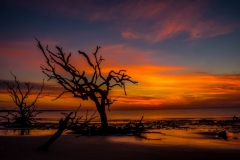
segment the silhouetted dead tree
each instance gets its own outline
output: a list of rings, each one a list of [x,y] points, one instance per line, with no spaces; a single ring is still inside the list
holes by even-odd
[[[97,55],[100,47],[96,46],[96,50],[93,54],[95,63],[92,62],[87,54],[81,51],[77,52],[87,61],[89,66],[93,69],[93,75],[89,78],[85,73],[85,71],[81,71],[77,70],[74,66],[70,64],[71,53],[65,54],[61,48],[56,45],[57,53],[53,53],[53,52],[49,50],[48,45],[45,50],[37,39],[38,46],[42,52],[46,60],[47,67],[43,65],[41,67],[43,73],[48,76],[49,80],[54,79],[65,89],[56,99],[57,99],[67,92],[72,93],[74,97],[82,98],[80,99],[85,100],[91,99],[95,103],[98,113],[99,111],[101,122],[101,129],[108,129],[108,123],[106,113],[106,106],[109,110],[110,105],[113,104],[116,99],[112,100],[109,96],[109,92],[116,86],[123,88],[125,94],[126,96],[125,83],[130,82],[137,85],[136,81],[131,80],[131,77],[125,74],[126,70],[120,70],[116,72],[112,70],[105,76],[102,74],[100,66],[103,60],[104,60],[102,56],[98,57]],[[56,70],[56,66],[58,66],[68,73],[70,78],[65,77]]]
[[[11,72],[11,73],[14,78],[14,82],[15,83],[11,84],[7,82],[4,82],[7,87],[7,90],[14,103],[15,103],[17,107],[14,109],[10,111],[3,108],[3,110],[7,111],[7,115],[0,117],[7,119],[8,123],[14,123],[20,125],[20,127],[25,127],[31,125],[31,124],[36,122],[35,118],[34,118],[36,115],[42,113],[36,111],[37,106],[35,104],[37,101],[39,97],[42,92],[44,84],[44,78],[43,80],[41,88],[35,99],[34,99],[32,103],[28,104],[27,105],[26,100],[30,94],[33,88],[34,87],[29,84],[31,83],[25,83],[26,88],[26,92],[24,93],[22,89],[20,87],[20,83],[17,79],[15,75]]]

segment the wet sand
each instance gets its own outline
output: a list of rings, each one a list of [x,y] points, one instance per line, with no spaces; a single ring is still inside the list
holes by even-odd
[[[50,147],[48,151],[40,152],[34,150],[47,141],[50,136],[0,136],[0,159],[5,160],[24,160],[28,159],[41,160],[46,160],[55,159],[60,160],[73,159],[93,160],[97,159],[110,160],[136,160],[157,159],[166,160],[193,160],[206,160],[215,159],[219,160],[232,159],[240,159],[240,144],[232,144],[228,145],[228,141],[224,141],[220,139],[201,139],[197,141],[193,138],[193,140],[182,137],[173,138],[164,135],[160,135],[161,139],[156,141],[152,140],[136,139],[135,137],[115,136],[105,136],[87,137],[85,136],[76,138],[75,135],[63,135]],[[193,142],[198,142],[201,141],[204,142],[199,144]]]

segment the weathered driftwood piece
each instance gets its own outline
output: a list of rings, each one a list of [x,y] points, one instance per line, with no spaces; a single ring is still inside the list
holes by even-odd
[[[70,113],[66,116],[64,120],[63,119],[62,117],[59,122],[59,127],[57,132],[43,145],[36,150],[40,151],[44,151],[48,149],[62,133],[67,127],[68,123],[71,118],[71,115],[74,113],[72,112]]]
[[[77,108],[77,110],[68,114],[66,113],[62,113],[65,117],[65,119],[61,118],[59,122],[59,127],[56,133],[43,145],[36,150],[40,151],[44,151],[48,149],[56,140],[56,139],[60,137],[63,131],[67,129],[75,131],[79,129],[84,130],[88,130],[88,125],[90,121],[97,117],[98,116],[94,116],[96,112],[96,111],[94,112],[90,118],[89,120],[88,117],[88,110],[87,112],[85,121],[82,123],[79,122],[79,120],[83,117],[81,116],[77,116],[77,113],[81,105]]]
[[[79,117],[72,119],[72,123],[70,123],[70,125],[68,127],[69,130],[72,130],[72,133],[79,134],[89,135],[94,134],[97,132],[98,132],[99,128],[96,128],[98,127],[94,125],[90,126],[89,123],[98,116],[93,116],[95,115],[97,111],[94,112],[88,120],[88,111],[87,109],[86,116],[86,117],[84,121],[82,122],[80,122],[80,120],[82,117],[82,115],[79,119]]]
[[[140,120],[138,121],[140,122],[133,123],[135,122],[130,122],[124,126],[122,132],[123,130],[123,134],[141,134],[144,129],[145,129],[143,124],[142,121],[144,116],[142,116]]]
[[[218,137],[225,139],[223,140],[228,140],[228,137],[226,131],[221,131],[218,133]]]
[[[239,118],[234,115],[233,120],[233,122],[240,122],[240,118]]]

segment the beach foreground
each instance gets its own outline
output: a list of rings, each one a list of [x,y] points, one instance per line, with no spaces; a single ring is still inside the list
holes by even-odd
[[[137,141],[135,137],[109,136],[104,136],[88,137],[84,136],[76,138],[76,135],[63,135],[50,147],[48,151],[42,152],[36,151],[37,148],[48,140],[50,136],[0,136],[0,159],[6,160],[27,159],[43,160],[54,159],[62,160],[71,159],[100,159],[109,160],[136,159],[140,160],[149,159],[158,159],[165,160],[163,159],[174,160],[180,159],[189,160],[203,160],[214,159],[218,160],[231,159],[240,159],[240,148],[235,145],[232,147],[225,146],[224,144],[218,147],[218,144],[209,146],[205,145],[197,145],[190,141],[181,143],[174,143],[163,140],[159,140],[153,143],[148,140],[138,139]],[[217,142],[222,142],[222,140],[217,140]]]

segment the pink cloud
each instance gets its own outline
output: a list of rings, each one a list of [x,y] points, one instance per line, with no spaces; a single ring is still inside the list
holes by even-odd
[[[129,39],[144,39],[148,41],[155,42],[173,38],[174,37],[181,33],[187,33],[190,37],[187,39],[207,38],[229,33],[233,31],[238,25],[234,23],[227,24],[216,18],[208,19],[204,19],[203,15],[204,13],[204,9],[209,3],[202,2],[197,4],[195,3],[185,3],[181,4],[176,2],[173,6],[169,3],[166,3],[166,7],[162,8],[158,10],[155,10],[154,14],[149,14],[149,16],[144,15],[146,13],[141,11],[137,14],[128,14],[129,19],[135,19],[134,23],[130,22],[128,26],[124,25],[125,29],[122,30],[122,37]],[[143,15],[142,16],[141,22],[137,19],[139,15]],[[152,5],[152,9],[155,9],[156,6]],[[142,8],[146,7],[147,8],[150,6],[141,6]]]
[[[121,34],[124,38],[131,39],[137,39],[141,38],[141,37],[137,35],[127,31],[123,31]]]
[[[211,20],[213,21],[208,21],[207,23],[201,22],[196,24],[196,26],[192,28],[188,28],[188,30],[190,34],[190,39],[201,38],[215,37],[216,36],[226,34],[231,32],[238,26],[235,24],[224,25],[223,23],[217,21]]]
[[[194,1],[187,0],[183,1],[126,1],[107,3],[97,3],[93,1],[71,1],[71,2],[63,0],[57,2],[53,0],[48,0],[48,2],[36,1],[28,3],[19,3],[19,5],[43,12],[48,14],[59,15],[70,18],[82,19],[94,22],[97,21],[111,21],[115,29],[121,32],[122,37],[128,39],[143,39],[152,42],[157,42],[176,37],[179,33],[186,33],[189,35],[188,40],[202,38],[207,38],[229,33],[233,31],[238,26],[237,22],[225,23],[218,17],[206,17],[204,10],[210,5],[215,5],[208,1],[202,1],[198,0]]]
[[[122,65],[131,63],[132,64],[140,63],[141,64],[150,62],[150,56],[156,52],[149,50],[142,50],[135,48],[133,48],[123,44],[119,44],[115,45],[103,46],[98,54],[103,56],[107,62],[107,64],[111,64],[114,63],[115,65],[119,65],[118,64],[122,66]]]
[[[29,40],[19,41],[10,41],[12,42],[5,41],[1,41],[0,44],[0,55],[18,55],[31,54],[37,50],[37,42],[34,38],[30,41]],[[40,39],[42,43],[43,42],[45,43],[43,44],[48,44],[49,46],[53,46],[55,47],[58,43],[59,45],[59,41],[54,41],[47,39]]]

